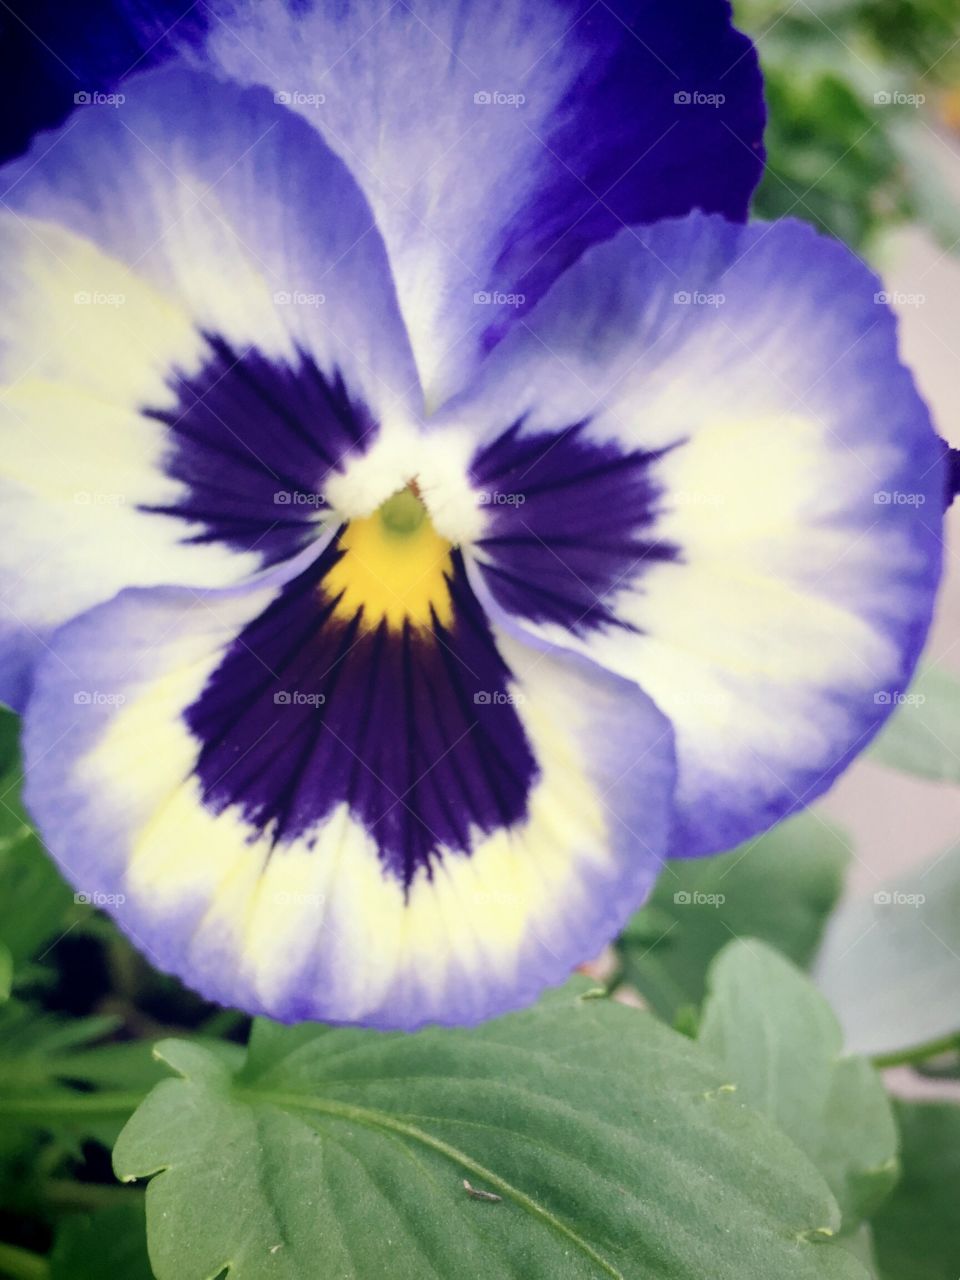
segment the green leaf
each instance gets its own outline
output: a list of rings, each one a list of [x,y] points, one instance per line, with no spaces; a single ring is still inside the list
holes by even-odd
[[[872,1280],[877,1280],[879,1274],[874,1250],[872,1230],[869,1223],[864,1223],[854,1234],[842,1237],[841,1242],[863,1266],[868,1273]]]
[[[894,1055],[960,1033],[960,848],[959,844],[932,861],[925,869],[885,886],[868,897],[844,904],[832,918],[815,969],[815,980],[840,1019],[846,1043],[851,1050],[873,1056]]]
[[[64,881],[30,825],[20,802],[21,776],[17,739],[18,721],[10,711],[0,708],[0,941],[9,952],[15,970],[40,953],[69,928],[76,917],[73,892]]]
[[[12,1139],[25,1132],[43,1131],[54,1135],[66,1146],[75,1148],[80,1138],[94,1138],[111,1147],[123,1125],[155,1083],[169,1076],[146,1041],[99,1044],[94,1043],[115,1029],[116,1019],[105,1017],[65,1018],[39,1010],[16,999],[0,1008],[0,1123]],[[243,1060],[243,1050],[235,1044],[199,1037],[194,1041],[234,1070]]]
[[[901,695],[904,699],[867,754],[880,763],[897,770],[935,781],[960,782],[960,679],[941,668],[929,664],[921,669],[905,695],[888,690],[888,696]]]
[[[144,1212],[140,1205],[132,1205],[106,1209],[90,1215],[76,1215],[64,1219],[58,1230],[53,1250],[49,1256],[50,1280],[143,1280],[154,1280],[147,1253]]]
[[[937,154],[943,143],[939,134],[919,130],[915,124],[903,123],[891,129],[891,138],[898,151],[898,157],[911,189],[915,215],[925,226],[942,248],[956,253],[960,244],[960,203],[945,177],[944,168]],[[955,727],[953,737],[957,740]]]
[[[0,1274],[7,1280],[49,1280],[49,1271],[45,1259],[39,1255],[14,1245],[0,1242]]]
[[[0,703],[0,778],[11,772],[18,758],[19,752],[19,720],[15,713],[4,705]]]
[[[744,940],[730,944],[714,961],[709,974],[709,994],[703,1013],[698,1042],[714,1054],[737,1085],[741,1098],[763,1112],[807,1154],[825,1177],[842,1208],[844,1232],[852,1232],[887,1195],[897,1179],[897,1136],[891,1107],[878,1072],[863,1058],[842,1056],[841,1028],[826,1002],[807,977],[770,948],[758,942]]]
[[[704,1280],[792,1280],[799,1277],[864,1280],[863,1268],[830,1238],[840,1225],[837,1207],[816,1170],[768,1121],[722,1088],[725,1078],[701,1049],[655,1019],[602,998],[583,999],[589,983],[576,982],[530,1009],[470,1030],[426,1030],[414,1035],[257,1023],[246,1064],[238,1074],[197,1045],[167,1040],[158,1050],[181,1078],[159,1084],[125,1128],[115,1150],[115,1170],[125,1180],[154,1175],[146,1193],[151,1261],[159,1280],[207,1280],[228,1267],[230,1280],[301,1280],[305,1277],[471,1280],[478,1275],[529,1280]]]
[[[13,979],[13,957],[8,947],[0,943],[0,1003],[4,1002],[10,997]]]
[[[712,858],[669,862],[659,878],[649,904],[634,916],[618,945],[626,980],[638,988],[656,1012],[672,1023],[682,1006],[701,1004],[708,966],[719,950],[735,937],[754,936],[778,948],[798,965],[807,966],[817,947],[824,924],[840,893],[850,850],[843,834],[811,813],[804,813],[728,854]]]
[[[54,1134],[69,1146],[81,1138],[93,1137],[111,1146],[122,1126],[152,1082],[141,1078],[140,1085],[123,1093],[104,1094],[90,1090],[97,1085],[106,1049],[88,1047],[115,1027],[115,1019],[94,1017],[67,1019],[40,1011],[15,999],[0,1007],[0,1114],[4,1132],[16,1148],[21,1132],[39,1130]],[[145,1045],[136,1047],[144,1058],[148,1051]]]
[[[957,1280],[960,1264],[960,1107],[947,1103],[897,1103],[897,1117],[901,1130],[903,1176],[899,1185],[878,1214],[873,1223],[874,1244],[882,1280]]]

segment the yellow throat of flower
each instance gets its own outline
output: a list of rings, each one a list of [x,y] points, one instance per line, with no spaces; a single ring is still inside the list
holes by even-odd
[[[445,627],[451,621],[452,605],[447,577],[452,571],[451,544],[436,532],[424,505],[414,488],[409,485],[386,500],[371,516],[350,521],[339,538],[339,548],[343,554],[325,578],[324,587],[329,596],[338,597],[333,616],[351,620],[359,611],[363,629],[375,629],[383,621],[391,629],[402,630],[405,623],[422,628],[431,628],[435,620]]]

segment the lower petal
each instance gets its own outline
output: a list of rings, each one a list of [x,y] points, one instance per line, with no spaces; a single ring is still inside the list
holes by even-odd
[[[318,1019],[408,1028],[427,1022],[467,1024],[527,1002],[601,948],[650,890],[665,851],[673,777],[671,731],[644,694],[579,657],[530,648],[487,624],[455,554],[425,623],[354,614],[333,573],[341,552],[329,551],[287,586],[198,593],[169,589],[131,590],[63,628],[43,666],[26,717],[28,803],[53,853],[77,888],[101,901],[152,960],[212,999],[283,1020]]]

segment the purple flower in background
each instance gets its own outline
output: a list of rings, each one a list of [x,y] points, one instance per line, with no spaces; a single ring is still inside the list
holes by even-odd
[[[3,575],[0,695],[24,714],[28,803],[53,854],[78,888],[107,897],[120,925],[154,962],[214,1000],[286,1020],[313,1018],[397,1027],[474,1021],[526,1002],[603,947],[644,899],[665,858],[711,854],[757,834],[818,796],[871,738],[909,678],[926,633],[939,573],[944,451],[897,352],[894,322],[869,271],[849,252],[796,222],[743,225],[761,163],[762,95],[755,54],[720,0],[360,3],[200,6],[204,20],[154,10],[141,25],[98,8],[85,31],[64,33],[87,83],[0,177]]]

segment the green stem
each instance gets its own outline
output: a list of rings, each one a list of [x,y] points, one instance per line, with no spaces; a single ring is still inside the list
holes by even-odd
[[[10,1280],[49,1280],[50,1272],[46,1260],[41,1256],[16,1246],[0,1242],[0,1273]]]
[[[243,1023],[247,1015],[238,1010],[224,1008],[213,1014],[201,1027],[202,1035],[221,1038],[228,1035]]]
[[[84,1183],[65,1178],[51,1178],[42,1183],[41,1190],[45,1199],[58,1208],[91,1212],[123,1204],[131,1204],[142,1198],[144,1192],[140,1188],[94,1183]]]
[[[960,1048],[960,1035],[953,1033],[952,1034],[913,1048],[875,1056],[872,1061],[876,1067],[883,1068],[917,1064],[950,1051]]]

